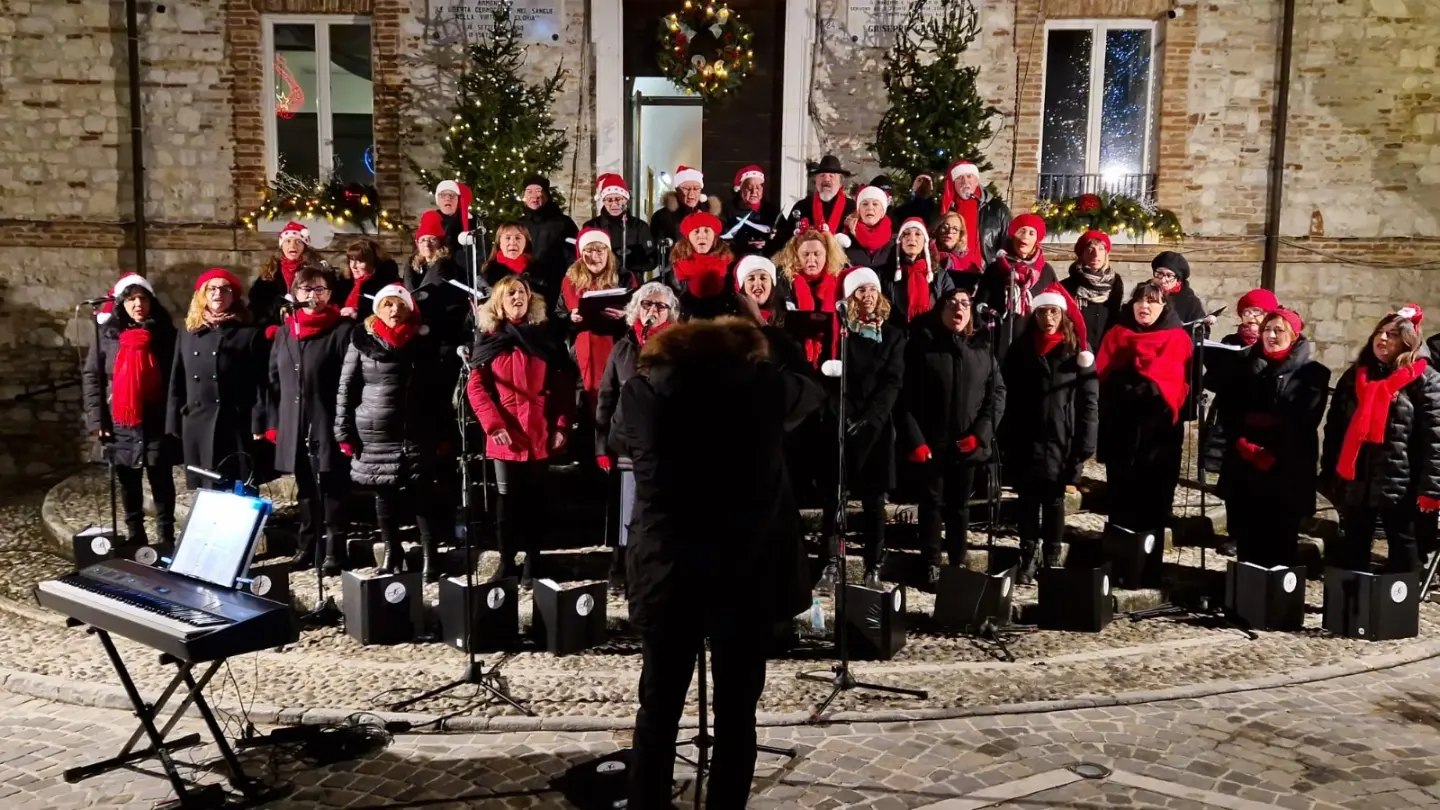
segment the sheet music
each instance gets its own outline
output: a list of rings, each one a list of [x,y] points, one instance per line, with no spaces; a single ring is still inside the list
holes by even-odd
[[[169,571],[230,588],[251,558],[254,543],[267,512],[266,503],[260,499],[211,490],[199,490]]]

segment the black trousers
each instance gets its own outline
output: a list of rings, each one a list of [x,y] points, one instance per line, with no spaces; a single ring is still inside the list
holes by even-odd
[[[676,741],[689,687],[705,637],[701,628],[684,626],[671,630],[643,634],[643,658],[628,805],[633,810],[669,809],[675,762]],[[711,702],[714,741],[705,806],[711,810],[741,810],[748,800],[756,762],[756,708],[765,682],[765,645],[757,642],[763,631],[751,637],[740,635],[717,636],[710,640]]]
[[[1107,494],[1110,519],[1116,524],[1135,531],[1146,530],[1160,531],[1169,524],[1178,480],[1178,461],[1171,463],[1168,454],[1160,454],[1165,457],[1154,463],[1141,459],[1106,464]],[[1156,441],[1170,441],[1168,437],[1158,437]]]
[[[1019,536],[1022,547],[1035,545],[1042,541],[1047,555],[1058,555],[1064,532],[1064,485],[1057,482],[1036,482],[1022,485],[1018,488]]]
[[[399,540],[399,527],[407,515],[413,511],[422,544],[434,543],[433,520],[433,494],[431,482],[425,480],[413,479],[402,484],[375,488],[376,516],[382,539],[387,542]]]
[[[308,452],[297,455],[294,472],[300,516],[300,537],[302,543],[308,543],[314,535],[317,510],[321,517],[326,534],[341,534],[345,528],[344,507],[349,485],[349,474],[344,471],[320,472],[318,486],[315,475],[312,470]]]
[[[529,555],[539,551],[544,526],[546,482],[549,464],[542,462],[514,462],[496,460],[495,465],[497,493],[496,534],[502,560],[510,560],[519,551],[524,550]]]
[[[1249,562],[1266,567],[1295,565],[1298,560],[1298,539],[1302,517],[1262,499],[1253,499],[1241,496],[1228,498],[1225,502],[1229,537],[1236,543],[1237,559],[1242,562]]]
[[[943,523],[944,533],[943,549],[947,554],[951,565],[957,564],[968,549],[968,532],[970,520],[970,506],[978,465],[962,462],[944,462],[933,460],[920,466],[922,479],[918,508],[919,530],[928,564],[939,565],[942,548],[941,528]]]
[[[1388,559],[1381,569],[1388,573],[1413,572],[1420,569],[1416,537],[1416,524],[1421,515],[1413,504],[1398,504],[1383,508],[1352,508],[1343,511],[1341,517],[1341,537],[1332,554],[1327,554],[1329,564],[1352,570],[1369,571],[1377,520],[1384,528],[1388,546]]]
[[[116,464],[113,468],[119,490],[127,534],[131,542],[148,542],[144,522],[144,507],[142,485],[142,477],[148,478],[157,514],[157,525],[162,543],[174,542],[174,513],[176,494],[173,477],[173,466],[161,466],[131,467]]]

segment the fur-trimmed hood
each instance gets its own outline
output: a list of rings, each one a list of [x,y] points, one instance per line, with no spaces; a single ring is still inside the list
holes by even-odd
[[[768,360],[770,351],[769,343],[761,329],[752,322],[738,317],[729,316],[708,320],[693,320],[670,327],[649,339],[642,349],[637,368],[641,373],[666,367],[673,369],[688,368],[739,368],[756,366]]]
[[[483,334],[494,332],[499,325],[501,319],[499,313],[500,302],[495,300],[480,307],[478,323],[478,331]],[[543,323],[546,319],[546,301],[542,296],[532,290],[529,306],[527,311],[525,323],[533,325]]]

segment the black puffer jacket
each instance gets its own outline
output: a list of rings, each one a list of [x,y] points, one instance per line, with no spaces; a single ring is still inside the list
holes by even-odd
[[[1440,499],[1440,373],[1429,367],[1416,379],[1399,391],[1390,405],[1383,443],[1362,445],[1356,465],[1356,480],[1344,482],[1335,475],[1344,437],[1357,408],[1355,385],[1356,367],[1352,365],[1342,376],[1336,387],[1326,419],[1321,467],[1322,480],[1328,485],[1330,498],[1339,508],[1387,507],[1414,500],[1419,496]],[[1371,370],[1371,379],[1380,379],[1380,370]]]
[[[374,335],[371,325],[352,330],[352,343],[346,354],[339,382],[334,433],[336,442],[352,445],[356,451],[351,463],[351,479],[358,484],[371,487],[390,486],[428,478],[433,469],[437,440],[452,424],[441,416],[449,383],[438,379],[434,347],[425,336],[416,336],[400,349],[393,348]]]
[[[1217,415],[1224,441],[1219,490],[1222,498],[1264,502],[1265,508],[1305,517],[1315,512],[1316,471],[1319,453],[1318,431],[1328,397],[1329,368],[1311,359],[1312,343],[1300,336],[1287,357],[1276,364],[1266,359],[1259,343],[1246,350],[1237,372],[1227,375],[1219,391]],[[1242,438],[1275,456],[1275,463],[1267,472],[1241,459],[1236,444]]]
[[[604,229],[609,236],[611,246],[615,253],[617,263],[622,269],[641,277],[655,268],[657,262],[656,249],[650,227],[643,219],[625,214],[620,217],[613,217],[603,210],[600,215],[585,222],[583,227],[588,228],[594,227]]]
[[[174,438],[166,435],[166,393],[173,362],[176,330],[166,312],[159,309],[147,327],[140,327],[127,320],[122,324],[118,315],[99,328],[99,344],[92,343],[82,375],[82,387],[86,426],[89,431],[103,431],[111,434],[111,439],[106,445],[107,456],[117,465],[128,467],[175,465],[180,460],[179,447]],[[135,427],[113,425],[110,403],[113,396],[113,378],[121,331],[125,328],[148,328],[151,335],[151,351],[160,374],[162,395],[158,401],[144,409],[142,424]]]
[[[635,375],[641,346],[632,328],[616,342],[608,359],[597,395],[595,422],[595,456],[615,455],[616,451],[610,441],[611,425],[623,386]],[[621,468],[629,468],[629,461],[621,458]]]
[[[1006,467],[1010,479],[1019,487],[1055,483],[1069,485],[1078,483],[1084,461],[1094,455],[1097,441],[1099,386],[1093,362],[1082,367],[1077,353],[1058,346],[1045,356],[1037,355],[1030,338],[1026,335],[1007,356],[1003,369],[1006,389],[1006,411],[1001,430]]]
[[[937,460],[977,462],[988,460],[993,450],[996,428],[1004,414],[1006,398],[1005,382],[984,338],[955,335],[946,330],[936,314],[932,313],[912,323],[905,354],[905,380],[896,415],[900,434],[899,443],[902,454],[907,455],[921,445],[928,445]],[[955,443],[967,436],[974,436],[980,444],[975,452],[962,457]]]
[[[576,238],[579,230],[573,219],[554,202],[547,202],[537,210],[526,210],[519,221],[529,231],[532,256],[529,272],[536,278],[540,293],[551,301],[558,294],[560,281],[574,257],[574,245],[567,240]]]

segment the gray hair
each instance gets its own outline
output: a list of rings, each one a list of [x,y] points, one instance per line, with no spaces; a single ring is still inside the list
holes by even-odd
[[[653,296],[658,296],[670,305],[670,318],[678,321],[679,309],[679,303],[678,298],[670,286],[658,281],[652,281],[642,285],[631,298],[625,309],[625,322],[629,324],[637,322],[641,319],[641,302]]]

